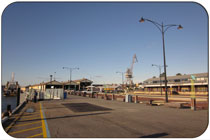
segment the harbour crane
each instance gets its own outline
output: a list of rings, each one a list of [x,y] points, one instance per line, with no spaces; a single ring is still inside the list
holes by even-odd
[[[133,79],[132,81],[133,77],[133,69],[134,63],[138,62],[136,55],[135,53],[132,60],[132,63],[130,68],[127,68],[127,70],[125,74],[126,80],[126,84],[130,85],[131,87],[133,84]]]

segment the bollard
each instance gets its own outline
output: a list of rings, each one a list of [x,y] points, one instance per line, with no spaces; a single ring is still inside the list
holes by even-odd
[[[135,103],[138,103],[138,96],[136,94],[135,99]]]
[[[7,105],[7,110],[8,112],[12,112],[11,105]]]
[[[149,104],[152,105],[153,99],[152,101],[151,99]]]
[[[20,103],[20,88],[18,88],[17,93],[17,101],[16,104],[17,102],[16,106],[18,106]]]
[[[107,100],[108,99],[107,94],[104,94],[104,99]]]
[[[194,110],[195,112],[196,108],[196,99],[195,98],[191,98],[191,110]]]
[[[11,116],[12,112],[11,107],[11,105],[7,105],[7,110],[4,112],[2,112],[2,116],[1,116],[3,120],[4,117],[8,117]]]
[[[112,100],[114,100],[114,94],[112,94]]]

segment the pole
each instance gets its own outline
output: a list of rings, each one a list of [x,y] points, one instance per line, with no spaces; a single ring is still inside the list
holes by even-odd
[[[123,73],[122,71],[122,87],[124,83],[124,81],[123,76],[124,78]]]
[[[17,93],[17,107],[20,103],[20,88],[18,88]]]
[[[69,91],[71,88],[71,79],[72,69],[70,67],[70,84]]]
[[[177,30],[178,29],[182,29],[184,28],[180,25],[174,24],[163,25],[163,21],[162,24],[160,24],[154,21],[147,19],[146,19],[142,17],[139,21],[140,22],[144,22],[145,20],[150,22],[154,24],[162,34],[163,48],[164,65],[165,81],[165,101],[168,102],[167,86],[167,78],[166,65],[165,50],[164,34],[170,27],[173,27],[178,26]],[[166,27],[165,29],[163,28]]]
[[[164,31],[163,22],[161,28],[162,26],[162,35],[163,47],[163,51],[164,63],[164,67],[165,81],[165,102],[168,102],[168,98],[167,89],[167,79],[166,66],[165,52],[165,48],[164,35]]]
[[[54,82],[56,79],[55,77],[56,73],[57,72],[54,72]]]
[[[194,110],[195,112],[196,108],[196,103],[195,90],[194,81],[195,80],[191,79],[191,110]]]
[[[161,76],[161,66],[159,66],[159,70],[160,76],[159,74],[160,78],[160,84],[161,94],[162,96],[162,89]]]

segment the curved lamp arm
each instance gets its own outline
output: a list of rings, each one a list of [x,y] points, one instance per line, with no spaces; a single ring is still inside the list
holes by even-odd
[[[167,25],[163,26],[166,27],[163,32],[165,33],[170,27],[172,27],[177,26],[179,30],[180,29],[184,28],[180,25],[172,24]]]
[[[156,22],[149,19],[148,19],[141,17],[142,18],[138,21],[141,22],[148,21],[152,23],[158,28],[161,33],[165,33],[170,27],[178,26],[177,30],[178,29],[182,29],[184,28],[180,25],[174,24],[163,25],[162,23],[162,25]]]
[[[147,19],[146,19],[142,17],[139,21],[140,22],[144,22],[145,20],[150,22],[154,24],[159,30],[161,33],[162,31],[160,27],[162,27],[160,26],[162,25],[154,21]]]

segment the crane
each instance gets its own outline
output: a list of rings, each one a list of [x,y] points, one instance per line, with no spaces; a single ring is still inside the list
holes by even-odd
[[[132,81],[133,75],[133,69],[134,63],[138,62],[136,55],[135,53],[132,60],[131,67],[129,68],[127,68],[127,70],[125,74],[126,80],[126,84],[129,84],[130,86],[133,85],[133,79]]]

